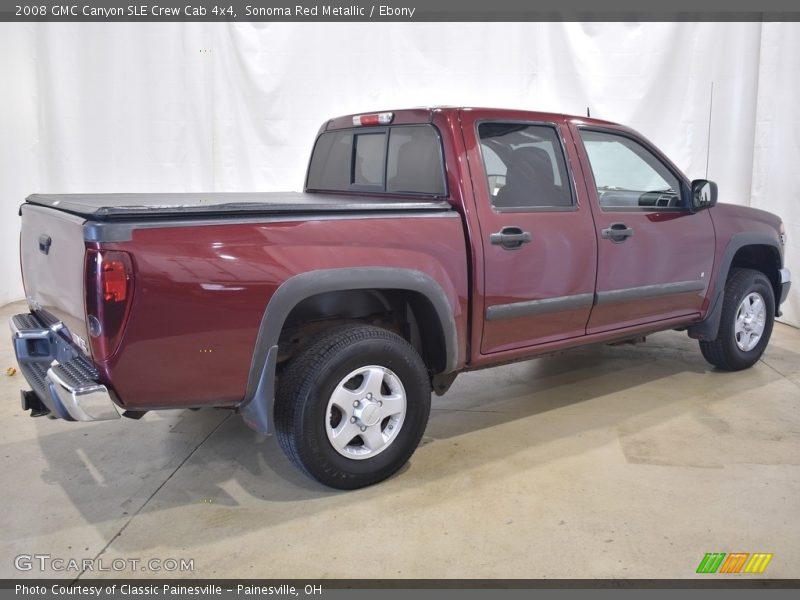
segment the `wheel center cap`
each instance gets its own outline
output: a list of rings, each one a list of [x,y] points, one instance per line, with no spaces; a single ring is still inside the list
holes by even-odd
[[[380,419],[380,413],[378,404],[376,403],[364,400],[359,408],[354,411],[356,418],[365,426],[372,426],[378,423]]]

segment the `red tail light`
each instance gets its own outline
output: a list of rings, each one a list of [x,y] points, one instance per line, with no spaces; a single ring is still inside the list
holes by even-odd
[[[114,354],[119,346],[132,301],[134,281],[133,264],[129,254],[121,251],[99,250],[89,249],[86,253],[85,263],[86,281],[85,303],[87,326],[93,356],[95,360],[106,360]]]
[[[126,271],[126,265],[120,260],[103,260],[100,265],[103,296],[104,302],[124,302],[127,296],[130,273]]]

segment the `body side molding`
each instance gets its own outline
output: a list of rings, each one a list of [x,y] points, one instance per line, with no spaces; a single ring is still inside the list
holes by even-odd
[[[492,321],[539,315],[554,312],[558,312],[588,307],[594,303],[594,294],[590,292],[581,294],[504,304],[489,306],[486,310],[486,321]]]
[[[686,281],[642,286],[599,292],[596,293],[595,304],[600,305],[668,295],[702,291],[706,287],[706,283],[701,280]]]
[[[702,291],[705,287],[705,282],[701,280],[686,281],[643,286],[592,293],[588,293],[489,306],[486,310],[486,321],[492,321],[516,318],[577,309],[595,305],[600,305],[668,295]]]

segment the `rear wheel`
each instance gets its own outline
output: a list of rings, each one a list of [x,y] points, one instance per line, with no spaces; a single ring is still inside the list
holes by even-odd
[[[287,456],[306,473],[324,484],[339,489],[355,489],[376,483],[389,477],[407,462],[419,443],[429,416],[431,391],[426,367],[415,349],[397,334],[373,326],[349,325],[324,332],[310,343],[289,365],[281,377],[276,397],[275,422],[278,440]]]
[[[717,338],[709,342],[700,342],[701,351],[705,359],[718,368],[733,371],[749,368],[761,357],[769,341],[773,326],[775,310],[774,292],[770,281],[762,272],[750,269],[733,269],[726,283],[720,325]]]

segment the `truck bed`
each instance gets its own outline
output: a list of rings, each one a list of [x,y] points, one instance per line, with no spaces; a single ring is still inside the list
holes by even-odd
[[[147,194],[33,195],[22,207],[21,249],[26,295],[34,315],[48,318],[39,329],[61,322],[60,335],[93,361],[101,383],[109,386],[122,407],[133,410],[187,406],[235,406],[253,389],[250,374],[257,340],[268,303],[279,287],[296,275],[312,272],[335,272],[340,277],[358,270],[409,271],[439,282],[462,336],[466,326],[467,254],[462,223],[458,212],[447,202],[431,198],[399,197],[382,199],[365,196],[281,193],[259,194],[224,194]],[[125,252],[134,266],[128,314],[119,347],[100,358],[95,353],[86,315],[87,245],[92,251]],[[208,372],[209,378],[195,378],[196,372]]]
[[[36,194],[28,196],[27,203],[52,208],[82,217],[88,220],[109,221],[132,219],[154,219],[208,216],[266,216],[285,213],[314,215],[320,213],[391,211],[444,211],[452,208],[447,201],[428,198],[399,198],[328,194],[283,192],[265,193],[216,193],[205,193]]]

